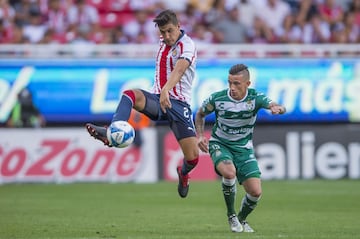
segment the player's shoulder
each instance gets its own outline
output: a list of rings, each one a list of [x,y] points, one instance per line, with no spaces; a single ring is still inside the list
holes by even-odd
[[[186,46],[190,46],[195,47],[195,43],[191,37],[184,32],[180,39],[179,38],[179,42],[180,42]]]
[[[220,99],[221,98],[228,97],[228,89],[222,89],[224,90],[220,90],[212,93],[211,96],[214,100]]]
[[[256,90],[257,89],[252,88],[248,88],[248,96],[252,96],[256,97],[257,96],[265,96],[265,94]]]

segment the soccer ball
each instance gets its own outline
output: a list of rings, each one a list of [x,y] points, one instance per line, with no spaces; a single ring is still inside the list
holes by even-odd
[[[129,146],[133,141],[135,137],[135,132],[133,127],[126,121],[116,121],[111,123],[109,127],[107,129],[107,137],[111,145],[115,147],[122,148]]]

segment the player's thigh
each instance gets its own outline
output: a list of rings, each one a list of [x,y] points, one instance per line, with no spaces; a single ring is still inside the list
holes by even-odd
[[[236,171],[235,165],[233,163],[233,155],[231,151],[226,145],[221,143],[217,141],[211,141],[213,140],[209,141],[209,153],[213,162],[215,169],[215,170],[219,175],[224,176],[225,172],[230,169]],[[234,168],[231,167],[233,166]]]
[[[144,96],[144,104],[143,108],[136,108],[138,111],[144,114],[154,121],[160,120],[162,116],[162,114],[160,108],[159,99],[159,95],[153,94],[143,90],[141,90],[141,92]]]
[[[179,144],[181,148],[184,155],[184,158],[187,160],[192,160],[198,158],[199,154],[199,149],[197,145],[197,138],[195,137],[189,137],[179,140]]]
[[[135,96],[135,100],[133,108],[139,111],[140,110],[144,109],[145,108],[146,100],[146,96],[144,94],[143,90],[138,89],[134,89],[132,90]]]
[[[261,173],[259,168],[258,163],[255,157],[253,150],[249,149],[245,149],[241,152],[237,152],[234,157],[235,157],[234,163],[237,169],[237,176],[238,180],[241,184],[246,180],[250,178],[260,178]]]

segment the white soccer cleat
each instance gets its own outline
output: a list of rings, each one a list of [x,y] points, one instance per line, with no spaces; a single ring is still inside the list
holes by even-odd
[[[234,214],[232,215],[230,215],[228,219],[229,224],[232,232],[241,232],[243,231],[243,227],[239,221],[236,215]]]
[[[254,231],[246,221],[242,221],[240,222],[243,228],[244,233],[245,232],[249,232],[250,233],[254,232]]]

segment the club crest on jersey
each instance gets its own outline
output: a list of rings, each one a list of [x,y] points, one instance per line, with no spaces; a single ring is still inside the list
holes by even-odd
[[[176,57],[178,54],[177,48],[176,50],[175,48],[172,52],[172,57]]]
[[[249,109],[249,111],[254,109],[255,105],[253,101],[251,100],[250,100],[246,102],[246,107],[248,111]]]

